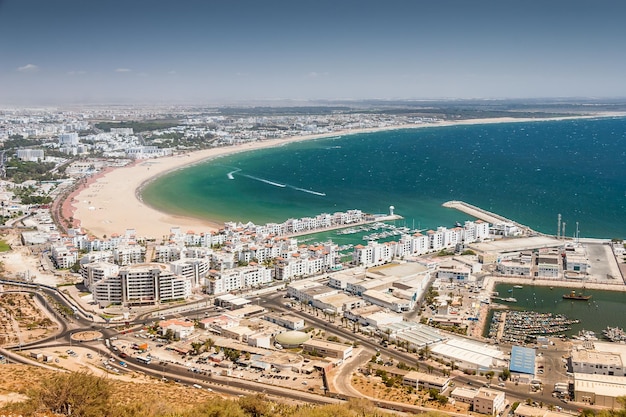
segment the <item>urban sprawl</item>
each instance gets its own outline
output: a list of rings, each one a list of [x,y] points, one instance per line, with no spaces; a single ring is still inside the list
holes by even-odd
[[[255,392],[273,389],[274,395],[302,400],[345,399],[358,395],[375,400],[380,407],[414,412],[432,408],[459,413],[472,412],[490,415],[554,416],[583,407],[619,407],[619,397],[626,395],[626,345],[610,342],[624,340],[622,328],[607,328],[605,342],[589,331],[572,340],[561,336],[577,318],[506,310],[517,301],[513,295],[494,294],[495,283],[542,286],[624,291],[624,242],[567,238],[559,233],[549,237],[464,203],[454,203],[475,220],[419,231],[390,224],[401,218],[395,212],[367,214],[357,209],[265,224],[227,222],[218,230],[193,231],[175,227],[165,236],[141,236],[132,228],[106,236],[95,236],[57,208],[83,181],[107,169],[125,166],[137,160],[284,137],[432,123],[437,119],[406,115],[343,113],[312,115],[233,116],[214,109],[115,109],[80,111],[36,110],[5,110],[0,112],[0,140],[4,145],[0,159],[0,200],[4,227],[2,240],[11,245],[1,256],[5,268],[0,286],[0,362],[54,362],[70,370],[77,359],[116,376],[142,371],[159,383],[173,381],[216,392],[234,387]],[[12,311],[17,296],[36,293],[40,306],[24,297],[23,302],[51,319],[37,331],[21,325]],[[369,233],[363,243],[340,246],[329,240],[305,244],[300,236],[333,230],[338,234]],[[384,396],[382,386],[405,393],[402,403]],[[562,289],[564,298],[586,303],[581,295]],[[486,323],[490,307],[497,309],[493,323]],[[54,353],[67,342],[67,356]],[[25,258],[36,261],[30,266],[21,266]],[[383,228],[387,233],[370,233]]]

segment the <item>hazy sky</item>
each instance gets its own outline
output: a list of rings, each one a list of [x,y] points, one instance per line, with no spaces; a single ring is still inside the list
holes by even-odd
[[[434,1],[304,0],[179,0],[0,0],[0,104],[60,104],[70,102],[105,102],[212,103],[245,99],[482,98],[574,97],[626,97],[626,1],[528,0],[438,0]]]

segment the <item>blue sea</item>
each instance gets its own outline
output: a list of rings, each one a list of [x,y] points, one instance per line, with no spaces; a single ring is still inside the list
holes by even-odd
[[[580,237],[626,238],[626,117],[557,121],[523,122],[395,130],[330,138],[290,144],[281,147],[231,155],[171,173],[156,180],[144,188],[142,196],[145,202],[165,212],[213,220],[263,223],[357,208],[370,213],[385,213],[392,204],[396,213],[404,216],[407,227],[432,228],[470,219],[467,215],[440,205],[448,200],[461,200],[502,215],[545,233],[556,234],[558,213],[566,224],[566,235],[573,236],[578,222]]]

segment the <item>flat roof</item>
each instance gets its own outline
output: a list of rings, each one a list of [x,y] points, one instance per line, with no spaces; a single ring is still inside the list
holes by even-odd
[[[520,373],[532,375],[536,374],[535,373],[535,369],[536,353],[535,349],[518,346],[513,346],[512,348],[510,362],[510,371]]]
[[[344,351],[348,349],[352,349],[352,346],[339,343],[324,341],[317,339],[311,339],[303,343],[305,345],[323,348],[327,350],[333,350]]]
[[[591,392],[597,395],[612,397],[624,396],[626,392],[626,378],[617,376],[602,375],[596,374],[590,374],[574,373],[574,381],[575,391]]]

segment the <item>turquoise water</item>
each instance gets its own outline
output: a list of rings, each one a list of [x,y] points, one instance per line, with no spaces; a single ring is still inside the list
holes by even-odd
[[[386,212],[392,204],[410,227],[433,228],[441,225],[450,226],[469,217],[462,213],[440,206],[447,200],[462,200],[518,221],[544,233],[556,234],[558,212],[567,224],[566,234],[572,236],[579,221],[580,237],[626,237],[626,117],[609,119],[511,123],[400,130],[354,135],[290,144],[285,146],[228,156],[172,173],[149,184],[141,194],[147,203],[166,212],[221,221],[281,222],[291,217],[300,217],[355,208],[374,213]]]

